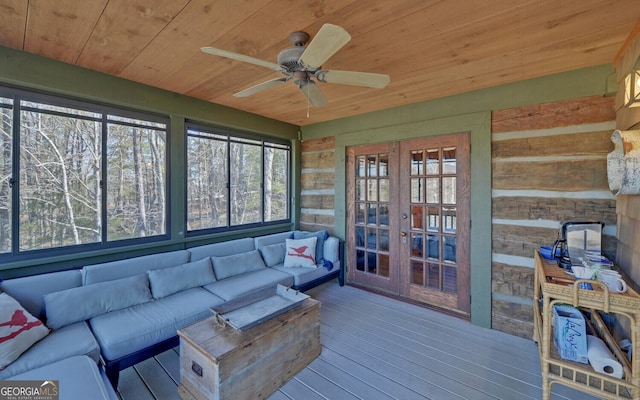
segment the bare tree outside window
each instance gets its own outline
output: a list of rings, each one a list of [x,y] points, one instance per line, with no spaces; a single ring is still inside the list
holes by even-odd
[[[204,230],[286,220],[290,218],[289,203],[289,173],[290,145],[206,131],[189,127],[187,134],[187,231],[200,231]]]
[[[108,126],[107,165],[108,186],[107,193],[107,236],[109,241],[151,236],[164,234],[166,230],[165,167],[165,154],[166,140],[165,131],[109,122]],[[141,125],[143,121],[126,121]]]
[[[95,141],[100,142],[101,134],[100,123],[95,120],[78,117],[53,114],[48,113],[43,107],[41,112],[36,104],[34,109],[25,107],[20,114],[20,203],[19,246],[20,250],[30,250],[81,244],[94,242],[100,239],[99,223],[100,219],[99,209],[96,209],[96,200],[101,195],[98,186],[100,175],[96,165],[102,154],[95,152]],[[69,111],[61,109],[57,112]]]
[[[11,233],[11,220],[12,216],[11,211],[11,193],[10,182],[12,179],[12,132],[13,126],[12,122],[13,106],[13,100],[0,97],[0,253],[6,253],[11,251],[12,236]]]
[[[12,253],[16,241],[18,252],[48,249],[90,244],[100,244],[110,241],[162,235],[166,234],[166,123],[121,117],[100,112],[42,102],[0,97],[0,253]],[[14,130],[18,126],[18,154],[12,154]],[[19,163],[18,175],[14,177],[12,168],[17,159]],[[14,121],[14,104],[19,104],[18,120]],[[14,210],[11,206],[17,202],[19,208]]]

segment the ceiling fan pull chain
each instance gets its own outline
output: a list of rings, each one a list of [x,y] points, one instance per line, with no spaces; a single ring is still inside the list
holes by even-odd
[[[309,86],[308,84],[306,88],[307,90],[307,118],[311,117],[310,116],[310,107],[309,90]]]

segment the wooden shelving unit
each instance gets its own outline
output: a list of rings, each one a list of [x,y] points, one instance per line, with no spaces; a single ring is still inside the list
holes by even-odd
[[[638,332],[640,317],[640,295],[630,288],[625,294],[610,293],[607,287],[596,281],[588,280],[576,281],[552,260],[545,260],[536,250],[535,255],[534,299],[534,329],[533,338],[539,345],[542,379],[542,400],[549,400],[553,383],[557,383],[607,399],[629,399],[640,400],[640,353],[638,349]],[[553,342],[553,334],[551,317],[553,306],[559,303],[572,305],[586,311],[591,316],[587,322],[623,366],[624,376],[620,379],[594,371],[590,365],[573,362],[561,359]],[[598,311],[628,317],[631,331],[629,339],[633,342],[633,361],[629,362],[612,336]],[[578,282],[590,282],[595,290],[579,289]]]

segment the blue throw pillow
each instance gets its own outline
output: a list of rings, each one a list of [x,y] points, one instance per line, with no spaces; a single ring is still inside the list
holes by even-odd
[[[317,264],[324,265],[324,244],[325,240],[329,237],[328,231],[324,230],[314,232],[300,231],[294,231],[294,239],[303,239],[311,237],[317,237],[316,246],[315,258]]]

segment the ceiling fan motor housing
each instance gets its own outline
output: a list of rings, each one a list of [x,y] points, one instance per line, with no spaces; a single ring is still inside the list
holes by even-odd
[[[299,62],[300,56],[304,53],[305,49],[304,47],[294,47],[292,48],[288,48],[280,52],[277,59],[279,64],[289,72],[299,71],[304,69]]]

